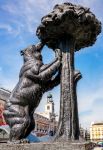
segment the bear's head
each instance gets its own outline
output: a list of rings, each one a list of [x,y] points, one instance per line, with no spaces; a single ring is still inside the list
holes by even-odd
[[[26,62],[30,60],[33,60],[38,61],[36,60],[41,61],[42,61],[41,49],[39,49],[34,45],[32,45],[30,46],[25,49],[20,51],[21,56],[25,57],[24,58],[24,62]]]

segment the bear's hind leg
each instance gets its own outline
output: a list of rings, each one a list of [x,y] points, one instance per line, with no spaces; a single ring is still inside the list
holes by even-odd
[[[20,141],[21,139],[25,138],[25,134],[30,124],[30,118],[28,112],[28,106],[22,107],[24,106],[15,105],[11,104],[4,112],[4,115],[7,122],[10,127],[10,142],[12,142],[16,143],[16,141]]]
[[[26,118],[24,119],[22,119],[22,121],[18,121],[20,122],[14,124],[11,129],[10,132],[10,141],[13,142],[20,141],[25,138],[25,136],[26,130],[27,130],[30,123],[30,121]],[[21,122],[23,121],[23,123]]]

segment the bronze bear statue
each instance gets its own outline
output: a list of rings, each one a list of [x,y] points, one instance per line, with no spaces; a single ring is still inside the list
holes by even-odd
[[[24,61],[24,63],[21,69],[19,76],[19,80],[16,86],[12,92],[11,93],[10,97],[7,101],[4,112],[4,116],[7,123],[10,127],[10,135],[9,140],[12,142],[21,141],[21,140],[26,138],[34,128],[35,126],[35,122],[33,116],[33,114],[35,110],[39,104],[43,94],[54,87],[60,83],[60,71],[59,73],[60,67],[60,59],[61,59],[59,50],[57,50],[57,56],[53,62],[47,65],[44,65],[42,59],[41,51],[44,45],[43,43],[38,43],[40,44],[30,46],[21,52],[21,55],[23,55]]]

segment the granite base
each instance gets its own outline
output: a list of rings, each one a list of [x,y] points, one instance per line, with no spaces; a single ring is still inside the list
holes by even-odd
[[[61,142],[57,142],[53,143],[38,143],[22,144],[8,144],[0,143],[0,150],[92,150],[93,148],[93,143],[88,142],[80,143],[79,142],[77,143]]]

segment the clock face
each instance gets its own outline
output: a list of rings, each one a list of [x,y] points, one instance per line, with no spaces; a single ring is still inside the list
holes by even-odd
[[[47,110],[50,110],[50,106],[47,106]]]

